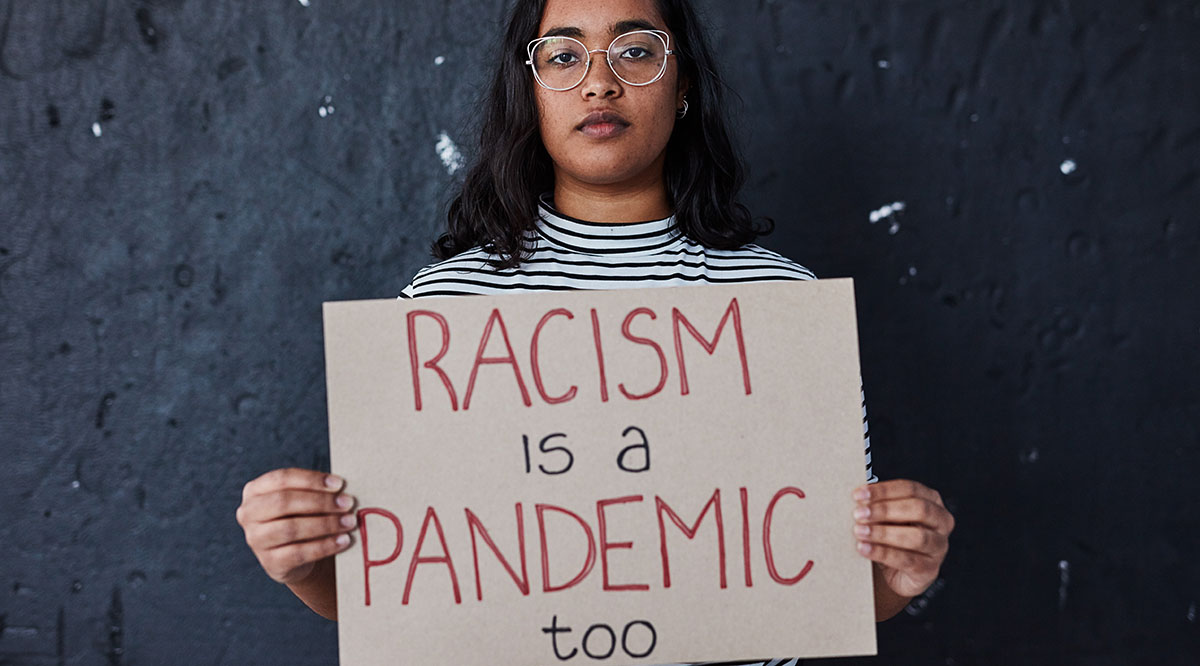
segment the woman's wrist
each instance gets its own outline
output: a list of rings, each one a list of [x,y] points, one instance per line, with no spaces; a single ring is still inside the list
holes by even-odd
[[[337,620],[336,582],[333,556],[315,562],[312,569],[303,579],[286,583],[289,589],[312,610],[323,617],[333,621]]]

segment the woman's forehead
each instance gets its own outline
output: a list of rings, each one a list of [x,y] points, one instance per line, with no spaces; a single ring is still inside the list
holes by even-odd
[[[666,29],[654,0],[547,0],[539,27],[539,36],[559,35],[578,38],[591,36],[612,37],[631,30],[648,29]]]

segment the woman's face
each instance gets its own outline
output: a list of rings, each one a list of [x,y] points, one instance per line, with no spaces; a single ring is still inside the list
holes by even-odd
[[[661,178],[666,147],[676,120],[676,109],[682,106],[686,87],[680,84],[677,56],[668,57],[664,77],[649,85],[633,87],[616,77],[602,53],[594,53],[592,63],[583,82],[568,91],[553,91],[534,83],[543,143],[554,163],[555,174],[560,183],[565,177],[587,185],[611,185],[646,179],[652,181]],[[547,0],[539,28],[539,36],[550,34],[573,37],[584,44],[588,50],[607,49],[616,36],[633,30],[656,29],[669,33],[672,50],[678,49],[675,37],[667,28],[652,0]],[[582,126],[587,117],[598,110],[618,113],[624,122]]]

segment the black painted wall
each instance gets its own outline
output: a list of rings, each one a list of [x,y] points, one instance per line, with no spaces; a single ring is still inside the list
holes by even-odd
[[[320,302],[394,296],[422,264],[465,160],[471,159],[474,103],[506,3],[501,0],[346,2],[279,0],[0,0],[0,585],[0,664],[330,664],[336,661],[336,629],[262,574],[233,518],[243,483],[274,466],[327,466]],[[739,121],[753,175],[746,201],[780,225],[767,244],[827,277],[855,277],[875,469],[882,478],[916,478],[941,491],[959,522],[940,580],[898,617],[880,626],[881,664],[1124,664],[1198,663],[1200,580],[1195,472],[1200,456],[1200,3],[1195,0],[757,0],[705,2],[732,85],[744,100]]]

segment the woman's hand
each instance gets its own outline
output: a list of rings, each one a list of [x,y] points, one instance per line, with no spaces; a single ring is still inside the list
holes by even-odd
[[[339,492],[344,486],[344,479],[317,471],[291,468],[273,470],[247,483],[244,488],[242,502],[236,512],[237,521],[244,529],[246,541],[268,575],[280,583],[293,583],[304,579],[311,573],[316,562],[346,549],[351,543],[349,532],[355,528],[355,517],[351,511],[355,502],[353,497]]]
[[[884,580],[894,593],[906,597],[914,597],[924,592],[935,580],[948,551],[948,538],[955,525],[955,520],[945,507],[938,492],[916,481],[899,479],[870,484],[856,489],[855,530],[859,553],[871,560],[880,563]]]

